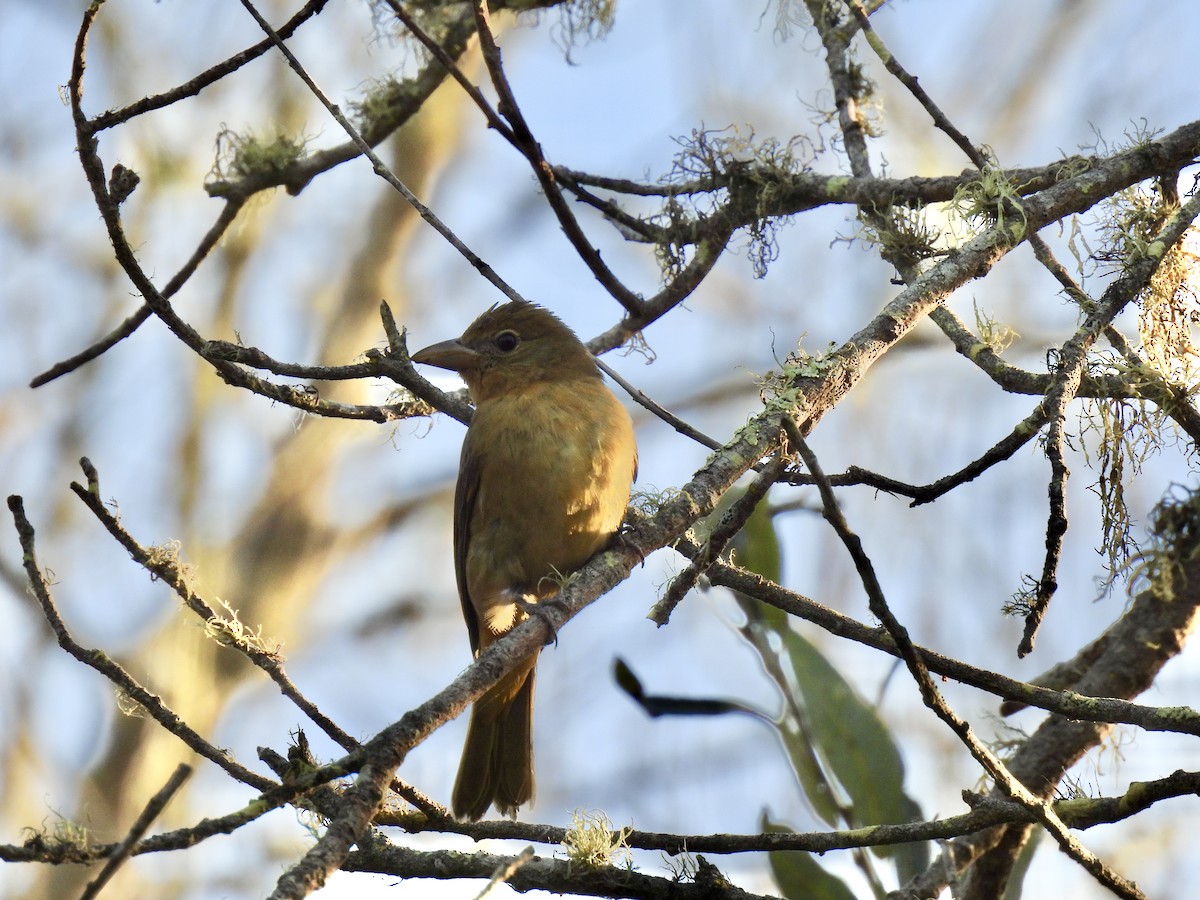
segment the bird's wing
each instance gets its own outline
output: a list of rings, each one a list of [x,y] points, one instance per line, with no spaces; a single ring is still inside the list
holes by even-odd
[[[481,468],[478,454],[472,450],[472,435],[469,429],[462,448],[459,474],[455,491],[453,540],[454,544],[454,565],[459,595],[473,653],[478,653],[480,638],[478,617],[470,597],[466,574],[466,563],[471,521],[473,517],[479,491]]]

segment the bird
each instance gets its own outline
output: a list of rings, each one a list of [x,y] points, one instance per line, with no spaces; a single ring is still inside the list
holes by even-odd
[[[604,383],[593,356],[575,333],[548,309],[521,299],[494,306],[474,321],[460,337],[427,347],[410,356],[413,362],[453,370],[463,378],[475,407],[462,447],[454,501],[453,552],[457,586],[473,654],[479,654],[557,594],[564,578],[613,541],[623,520],[637,470],[637,452],[631,415]],[[501,679],[474,703],[452,797],[452,810],[456,818],[478,821],[493,804],[502,815],[515,818],[520,807],[533,801],[535,790],[532,731],[536,654]]]

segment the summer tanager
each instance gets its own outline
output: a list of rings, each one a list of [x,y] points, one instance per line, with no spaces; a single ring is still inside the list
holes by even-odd
[[[562,579],[610,542],[623,519],[638,461],[629,413],[604,384],[590,352],[567,326],[546,309],[521,300],[494,307],[472,323],[460,338],[429,346],[413,355],[413,361],[457,371],[466,383],[476,408],[462,448],[454,511],[454,556],[457,584],[472,648],[476,655],[527,617],[530,605],[556,595]],[[477,821],[492,804],[509,817],[533,798],[532,719],[535,655],[506,675],[474,704],[451,802],[455,816]]]

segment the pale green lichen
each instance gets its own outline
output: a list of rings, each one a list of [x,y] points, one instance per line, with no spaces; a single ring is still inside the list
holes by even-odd
[[[572,813],[572,824],[561,843],[570,863],[592,868],[617,865],[632,869],[632,857],[628,840],[633,826],[628,826],[614,830],[608,817],[602,812],[577,810]]]
[[[826,192],[831,196],[840,196],[850,184],[851,180],[848,176],[834,176],[826,179],[825,186]]]
[[[1005,324],[997,322],[993,316],[983,310],[975,302],[974,309],[976,327],[981,339],[982,347],[978,344],[973,345],[968,353],[973,360],[984,348],[989,349],[998,354],[1003,353],[1020,335],[1012,328]]]
[[[664,507],[678,498],[682,492],[678,488],[670,487],[660,490],[649,487],[645,490],[639,489],[632,491],[630,505],[635,514],[649,518],[656,517]]]
[[[661,267],[669,274],[678,274],[688,263],[690,254],[702,252],[703,243],[695,231],[698,219],[711,215],[718,208],[746,223],[741,228],[749,238],[747,252],[755,277],[763,277],[778,254],[776,231],[794,193],[793,175],[808,171],[817,153],[813,140],[801,135],[785,141],[773,138],[759,139],[752,130],[732,126],[720,130],[696,129],[687,137],[676,139],[681,148],[668,175],[663,180],[667,186],[678,186],[680,191],[665,198],[655,221],[662,235],[655,248]]]
[[[232,180],[253,178],[276,179],[286,174],[305,153],[308,139],[279,133],[273,138],[265,138],[252,133],[240,134],[224,126],[216,137],[216,152],[211,177],[216,180]]]
[[[368,82],[367,87],[360,99],[350,101],[347,105],[354,123],[360,132],[367,136],[394,128],[425,96],[424,89],[413,80],[388,77]]]
[[[29,827],[22,828],[23,838],[22,842],[26,847],[38,846],[67,855],[72,851],[85,853],[91,849],[91,838],[88,829],[84,826],[55,813],[56,819],[49,828],[36,829]]]
[[[879,214],[860,215],[860,225],[856,238],[870,245],[879,247],[881,256],[902,270],[916,265],[926,259],[939,255],[943,251],[938,247],[943,241],[943,233],[929,222],[928,210],[923,206],[894,206],[884,216]]]
[[[225,611],[225,615],[216,613],[207,620],[204,627],[206,636],[224,645],[232,645],[247,651],[265,654],[276,659],[281,657],[282,644],[264,637],[261,624],[257,629],[252,629],[240,621],[239,612],[218,597],[216,603]]]
[[[1027,217],[1023,209],[1018,185],[1011,181],[999,166],[989,165],[981,169],[979,178],[962,185],[956,191],[947,208],[954,215],[977,227],[986,227],[994,224],[998,232],[1008,235],[1014,243],[1023,239],[1028,229]]]
[[[1023,436],[1035,433],[1040,431],[1040,425],[1033,424],[1029,419],[1022,420],[1015,428],[1014,431],[1018,436]]]
[[[1177,599],[1179,586],[1184,576],[1184,566],[1200,556],[1200,492],[1189,492],[1179,487],[1175,492],[1164,497],[1151,513],[1152,543],[1148,548],[1130,559],[1128,579],[1130,592],[1149,591],[1162,602],[1172,602]]]

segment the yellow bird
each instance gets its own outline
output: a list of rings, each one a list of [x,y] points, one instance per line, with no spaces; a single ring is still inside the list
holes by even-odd
[[[459,372],[477,406],[462,448],[454,511],[454,563],[459,593],[473,651],[476,655],[527,617],[528,605],[555,596],[562,578],[608,544],[622,522],[637,467],[637,454],[630,415],[603,382],[591,353],[569,328],[545,308],[515,300],[485,312],[459,338],[430,346],[411,356],[413,361]],[[532,721],[535,656],[504,677],[474,704],[452,800],[454,815],[477,821],[493,803],[501,814],[512,816],[534,796]]]

